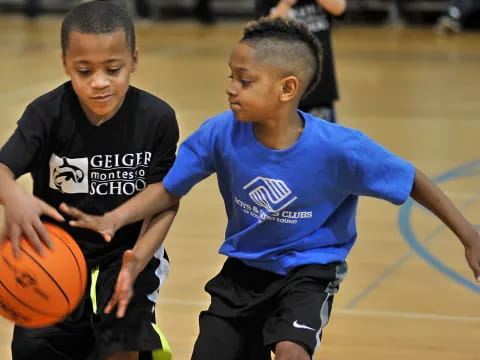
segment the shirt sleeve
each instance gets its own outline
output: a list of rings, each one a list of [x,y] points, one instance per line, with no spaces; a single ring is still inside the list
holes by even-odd
[[[178,124],[175,113],[172,108],[164,114],[157,130],[158,136],[157,134],[156,144],[149,168],[149,174],[147,180],[149,184],[161,181],[171,168],[175,160],[178,140],[179,140],[179,131]]]
[[[166,189],[172,193],[179,196],[183,196],[197,183],[215,172],[214,157],[214,142],[213,125],[212,121],[207,121],[196,131],[185,140],[180,147],[176,160],[172,168],[164,178],[163,183]]]
[[[356,195],[370,196],[383,199],[399,205],[407,200],[411,192],[415,174],[415,167],[409,162],[399,157],[361,133],[360,134],[352,147],[350,147],[346,153],[348,166],[344,167],[347,171],[342,175],[343,181],[351,190]]]
[[[0,162],[4,163],[14,174],[16,178],[26,173],[31,172],[37,162],[36,159],[40,154],[45,145],[48,140],[48,135],[50,131],[48,123],[42,118],[32,105],[29,105],[21,117],[14,132],[9,139],[0,150]]]

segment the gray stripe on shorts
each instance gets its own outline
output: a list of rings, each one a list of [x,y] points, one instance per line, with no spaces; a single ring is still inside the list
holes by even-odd
[[[160,288],[164,282],[169,272],[170,267],[169,262],[164,256],[165,249],[162,244],[155,253],[153,256],[159,260],[159,265],[156,270],[155,274],[159,280],[159,284],[158,288],[148,295],[147,298],[155,305],[158,299],[158,294]],[[151,310],[154,311],[154,306]]]
[[[338,292],[339,285],[343,280],[347,272],[347,265],[344,261],[336,267],[336,271],[335,280],[329,283],[325,290],[326,296],[324,301],[321,306],[320,311],[320,316],[321,324],[320,328],[316,333],[316,344],[313,352],[317,351],[321,341],[320,337],[323,329],[329,322],[329,314],[330,312],[328,299],[332,296]]]

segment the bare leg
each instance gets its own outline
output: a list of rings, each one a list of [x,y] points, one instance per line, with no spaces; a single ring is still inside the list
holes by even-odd
[[[312,358],[305,348],[303,346],[293,342],[287,341],[283,341],[276,344],[275,349],[275,360],[311,360]]]
[[[115,353],[109,355],[106,359],[107,360],[138,360],[139,358],[139,353],[137,352],[126,351],[123,351]]]

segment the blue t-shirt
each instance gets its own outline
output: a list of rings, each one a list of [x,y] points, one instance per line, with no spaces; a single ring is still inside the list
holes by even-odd
[[[385,199],[395,204],[401,204],[410,196],[415,170],[412,164],[398,157],[370,139],[359,131],[317,119],[309,114],[300,112],[305,121],[304,131],[295,144],[287,149],[273,150],[264,146],[255,139],[252,123],[236,121],[233,112],[227,111],[209,119],[181,145],[175,163],[162,182],[167,190],[177,195],[184,195],[199,181],[216,172],[220,191],[224,200],[228,219],[225,240],[220,249],[221,254],[240,259],[250,266],[281,274],[285,274],[295,267],[307,264],[324,264],[345,259],[357,236],[355,218],[359,194]]]

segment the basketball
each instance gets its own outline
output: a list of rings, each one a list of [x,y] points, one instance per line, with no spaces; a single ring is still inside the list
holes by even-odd
[[[0,250],[0,314],[7,319],[22,327],[42,327],[54,324],[62,320],[76,308],[83,296],[87,280],[87,273],[86,262],[80,249],[72,237],[65,231],[56,225],[45,223],[45,227],[54,244],[54,250],[46,249],[46,255],[41,257],[24,237],[20,240],[21,258],[14,257],[10,241],[5,241]]]

